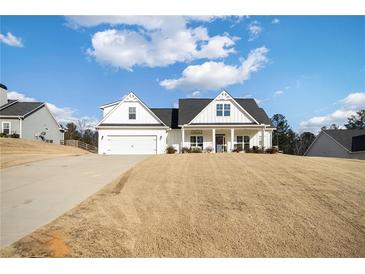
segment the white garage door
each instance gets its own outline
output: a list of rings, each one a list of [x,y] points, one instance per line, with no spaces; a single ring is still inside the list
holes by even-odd
[[[157,136],[124,135],[119,135],[117,136],[107,136],[108,148],[108,154],[157,154]]]

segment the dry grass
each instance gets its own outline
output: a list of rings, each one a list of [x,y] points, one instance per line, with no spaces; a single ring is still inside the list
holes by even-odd
[[[88,152],[78,148],[74,147],[69,147],[55,144],[51,144],[45,143],[38,141],[34,141],[22,139],[6,138],[0,138],[0,168],[4,168],[14,166],[31,162],[41,160],[59,157],[64,156],[76,155],[80,155],[87,154]]]
[[[2,256],[93,257],[365,257],[365,161],[318,158],[309,158],[280,155],[228,154],[185,154],[181,155],[164,155],[148,158],[128,172],[119,180],[111,184],[61,217],[2,251]]]

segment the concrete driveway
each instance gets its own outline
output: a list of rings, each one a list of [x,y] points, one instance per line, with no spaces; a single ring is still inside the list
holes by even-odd
[[[1,199],[1,239],[0,243],[2,247],[10,244],[31,232],[39,227],[48,223],[68,210],[77,205],[91,195],[116,178],[133,165],[147,157],[138,155],[132,156],[106,156],[91,154],[79,156],[71,156],[29,163],[24,165],[12,167],[0,170],[1,174],[1,187],[0,191]]]

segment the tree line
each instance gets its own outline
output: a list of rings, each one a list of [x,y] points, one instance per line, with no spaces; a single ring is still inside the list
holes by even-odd
[[[299,134],[294,131],[290,126],[285,116],[281,114],[274,114],[271,119],[272,124],[276,129],[273,133],[273,145],[278,147],[280,151],[286,154],[303,155],[317,136],[311,132],[303,132]],[[72,122],[66,124],[65,140],[79,140],[83,142],[94,146],[98,146],[98,133],[94,130],[86,127],[83,121],[77,121],[78,125]],[[347,123],[343,126],[348,129],[365,129],[365,109],[359,111],[353,116],[347,118]],[[339,125],[333,124],[328,129],[338,129]],[[327,129],[326,127],[322,127],[322,130]]]
[[[303,155],[312,143],[317,136],[311,132],[304,132],[299,134],[292,130],[285,116],[281,114],[274,114],[271,119],[272,124],[276,129],[273,133],[273,145],[278,147],[279,150],[286,154]],[[347,129],[365,129],[365,109],[359,111],[347,118],[347,123],[343,125]],[[339,129],[339,125],[333,124],[328,129]],[[320,129],[324,130],[328,128],[325,126]]]
[[[64,137],[65,140],[78,140],[83,142],[97,147],[98,145],[98,132],[94,130],[87,128],[86,130],[84,126],[82,126],[82,121],[77,122],[79,125],[74,124],[76,123],[71,122],[66,124],[66,127]]]

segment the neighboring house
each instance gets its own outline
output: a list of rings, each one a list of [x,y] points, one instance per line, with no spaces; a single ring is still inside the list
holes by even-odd
[[[103,113],[103,118],[96,127],[99,133],[99,154],[158,154],[165,153],[166,146],[174,146],[180,153],[182,147],[192,148],[197,147],[215,152],[229,152],[236,148],[243,149],[256,147],[271,148],[273,127],[270,120],[264,110],[257,105],[254,99],[233,98],[226,91],[222,91],[215,99],[202,99],[192,98],[179,100],[179,108],[149,108],[132,92],[121,100],[101,106]]]
[[[40,140],[52,143],[60,144],[60,141],[64,139],[64,132],[47,107],[45,103],[41,102],[21,102],[17,100],[8,100],[7,95],[7,87],[0,83],[0,119],[1,133],[8,135],[18,134],[20,138],[35,140]]]
[[[332,129],[330,130],[322,130],[320,134],[316,138],[305,153],[305,156],[337,157],[341,158],[364,159],[365,161],[365,129]]]

